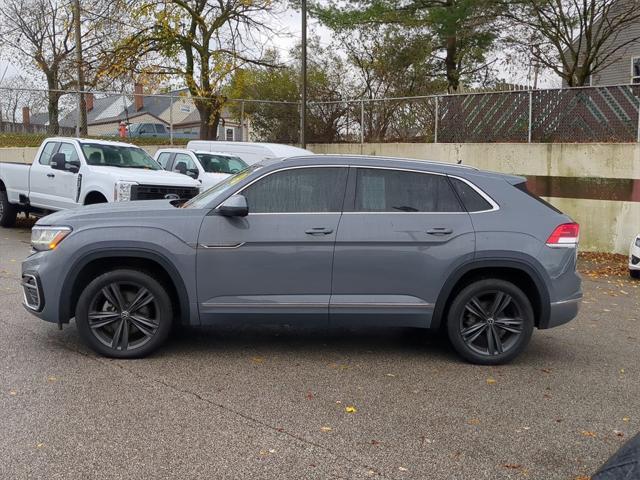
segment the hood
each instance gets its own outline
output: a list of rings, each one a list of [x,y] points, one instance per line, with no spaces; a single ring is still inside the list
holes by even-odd
[[[100,222],[108,218],[119,217],[133,216],[137,215],[141,218],[145,218],[156,212],[179,210],[168,200],[149,200],[145,201],[137,201],[102,203],[78,207],[79,208],[58,211],[39,219],[36,223],[38,225],[69,225],[72,223],[89,221]]]
[[[91,170],[97,173],[109,175],[113,178],[114,182],[121,181],[137,182],[138,184],[188,187],[199,187],[199,182],[185,175],[163,170],[153,170],[133,168],[126,168],[107,166],[90,166]]]

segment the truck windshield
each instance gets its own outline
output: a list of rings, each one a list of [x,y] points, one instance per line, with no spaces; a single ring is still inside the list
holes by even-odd
[[[233,174],[238,173],[246,169],[248,165],[240,158],[235,156],[222,155],[209,153],[194,153],[199,160],[204,170],[209,173],[216,173]]]
[[[91,143],[82,143],[82,150],[88,165],[97,166],[105,166],[127,168],[136,168],[154,170],[161,170],[161,166],[150,156],[143,150],[137,147]]]
[[[215,197],[232,188],[241,181],[255,171],[263,167],[263,164],[258,163],[248,167],[242,171],[223,180],[212,187],[204,191],[184,204],[182,208],[204,208],[208,206]]]

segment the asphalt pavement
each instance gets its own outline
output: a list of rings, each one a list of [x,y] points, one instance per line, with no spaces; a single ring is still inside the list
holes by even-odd
[[[528,350],[510,366],[482,367],[463,363],[440,337],[413,330],[362,330],[331,332],[288,328],[183,331],[158,353],[143,360],[121,361],[99,357],[81,344],[74,323],[61,330],[28,314],[22,307],[19,280],[20,261],[29,253],[29,229],[0,229],[0,479],[294,478],[485,479],[521,478],[542,479],[586,479],[627,440],[640,430],[640,283],[621,277],[586,278],[585,301],[578,319],[558,329],[535,332]]]

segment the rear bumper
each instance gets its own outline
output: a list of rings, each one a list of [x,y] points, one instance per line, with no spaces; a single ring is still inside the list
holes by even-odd
[[[576,317],[579,311],[580,305],[582,298],[582,291],[569,298],[561,301],[552,302],[550,305],[550,310],[548,320],[544,325],[540,324],[540,329],[547,329],[556,327],[567,323]]]

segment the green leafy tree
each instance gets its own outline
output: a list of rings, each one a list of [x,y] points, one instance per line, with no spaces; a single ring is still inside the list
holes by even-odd
[[[446,78],[449,92],[457,91],[462,79],[470,80],[487,65],[487,54],[493,46],[498,34],[495,15],[503,8],[497,0],[354,0],[346,4],[334,1],[328,6],[316,3],[311,10],[321,21],[334,30],[352,32],[366,26],[385,25],[393,26],[394,30],[398,35],[405,33],[412,39],[429,40],[432,46],[432,52]]]

